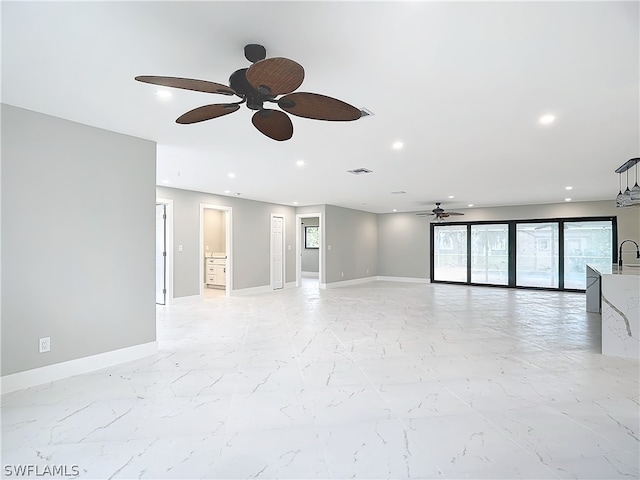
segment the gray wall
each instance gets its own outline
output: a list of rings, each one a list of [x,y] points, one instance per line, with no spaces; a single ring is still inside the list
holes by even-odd
[[[295,282],[295,209],[291,207],[237,198],[165,187],[157,187],[156,194],[158,198],[173,200],[174,250],[174,298],[199,294],[201,281],[200,268],[203,260],[200,256],[199,220],[200,204],[210,204],[219,206],[232,207],[232,248],[233,290],[270,285],[270,241],[271,213],[281,214],[285,217],[286,273],[285,282]],[[178,251],[179,245],[183,245],[183,251]]]
[[[378,214],[378,275],[387,276],[429,278],[429,227],[430,219],[417,217],[414,213]],[[460,221],[502,220],[512,220],[598,216],[616,216],[617,220],[619,241],[628,238],[640,243],[640,207],[616,208],[613,195],[611,200],[594,202],[568,202],[552,204],[463,209],[454,209],[466,215],[459,217]]]
[[[357,279],[377,275],[378,254],[377,239],[377,218],[376,214],[333,206],[326,204],[325,209],[324,247],[325,269],[324,273],[325,278],[324,283],[328,283]]]
[[[396,213],[394,214],[381,214],[377,216],[378,240],[378,275],[383,276],[418,278],[429,278],[429,219],[417,217],[414,213]]]
[[[310,226],[319,226],[319,218],[304,218],[301,228],[302,255],[301,264],[301,268],[302,272],[319,272],[319,249],[308,249],[304,247],[305,237],[305,227]]]
[[[226,212],[209,208],[204,210],[203,234],[204,238],[204,254],[207,256],[216,253],[226,253]]]
[[[2,104],[2,177],[1,181],[2,265],[2,336],[1,345],[2,375],[10,374],[131,346],[155,341],[155,159],[155,143],[75,123]],[[51,336],[51,352],[38,353],[39,337]]]

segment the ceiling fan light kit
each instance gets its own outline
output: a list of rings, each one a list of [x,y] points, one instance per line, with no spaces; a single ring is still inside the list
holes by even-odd
[[[176,119],[178,124],[192,124],[220,117],[237,111],[244,102],[250,110],[256,111],[251,120],[256,129],[268,137],[278,141],[284,141],[293,137],[293,125],[287,113],[300,117],[328,121],[351,121],[359,119],[363,114],[362,110],[340,100],[316,93],[296,92],[304,80],[304,68],[295,61],[283,57],[266,58],[266,50],[262,45],[249,44],[244,47],[245,58],[253,64],[249,67],[237,70],[231,74],[228,86],[214,82],[177,77],[157,76],[136,76],[135,80],[145,83],[194,91],[240,97],[241,101],[224,104],[212,104],[199,107],[187,112]],[[265,108],[264,103],[272,103],[285,111]]]

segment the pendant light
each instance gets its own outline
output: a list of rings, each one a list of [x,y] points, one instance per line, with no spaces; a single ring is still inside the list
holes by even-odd
[[[616,207],[628,207],[634,205],[640,205],[640,185],[638,185],[638,163],[640,163],[640,157],[636,158],[632,158],[619,167],[619,168],[614,171],[619,174],[619,191],[616,197]],[[635,174],[636,172],[635,183],[632,189],[629,188],[629,170],[635,166]],[[623,194],[622,190],[622,174],[626,172],[626,188]]]
[[[634,204],[640,203],[640,187],[638,184],[638,163],[636,163],[635,166],[635,185],[631,188],[630,195],[631,202]]]
[[[623,194],[623,206],[630,206],[631,204],[631,192],[629,188],[628,181],[629,169],[627,169],[626,172],[626,189],[624,193]]]
[[[619,173],[619,192],[617,196],[616,197],[616,207],[620,207],[624,206],[624,194],[622,193],[621,186],[621,177],[622,173]]]

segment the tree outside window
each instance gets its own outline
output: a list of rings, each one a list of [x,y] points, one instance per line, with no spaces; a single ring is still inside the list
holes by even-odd
[[[305,226],[305,249],[319,249],[319,226]]]

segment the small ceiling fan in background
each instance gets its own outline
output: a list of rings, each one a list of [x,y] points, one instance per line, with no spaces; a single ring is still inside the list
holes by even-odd
[[[135,80],[146,83],[201,92],[241,97],[239,102],[205,105],[186,112],[175,121],[180,124],[191,124],[217,118],[239,110],[241,104],[246,103],[247,107],[255,112],[252,118],[253,125],[262,133],[268,137],[278,141],[289,140],[293,134],[293,127],[290,117],[283,111],[263,107],[265,103],[273,103],[290,114],[306,118],[329,121],[351,121],[359,119],[362,115],[361,110],[340,100],[316,93],[294,92],[304,81],[304,70],[302,66],[290,59],[279,57],[266,59],[266,50],[262,45],[250,44],[244,47],[245,58],[253,64],[249,67],[237,70],[229,77],[229,86],[209,81],[175,77],[157,76],[136,76]]]
[[[457,216],[464,215],[463,213],[446,211],[440,207],[441,202],[436,202],[436,207],[430,212],[421,212],[416,214],[417,216],[422,217],[435,216],[435,221],[442,221],[450,216]]]

